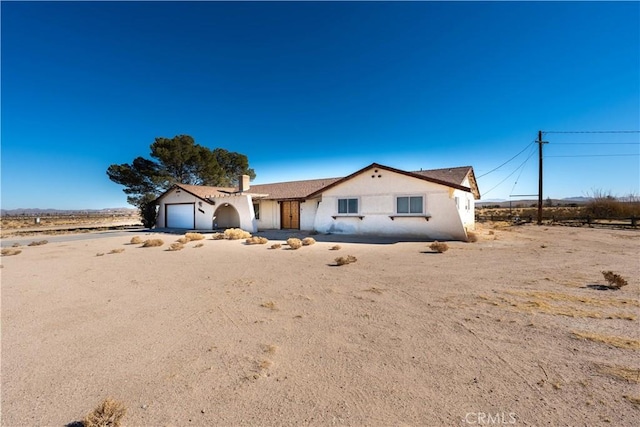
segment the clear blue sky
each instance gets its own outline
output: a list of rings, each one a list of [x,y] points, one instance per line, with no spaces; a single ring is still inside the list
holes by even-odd
[[[199,144],[245,153],[257,174],[256,183],[348,175],[373,161],[406,170],[472,165],[479,177],[525,149],[522,154],[499,170],[479,179],[481,193],[487,200],[537,192],[537,154],[518,169],[529,154],[527,145],[537,138],[537,131],[640,130],[640,2],[549,2],[279,2],[190,2],[1,2],[2,208],[80,209],[127,206],[122,187],[108,180],[105,171],[110,164],[130,162],[137,156],[149,156],[149,146],[157,136],[192,135]],[[545,197],[581,196],[598,189],[621,195],[640,192],[639,134],[545,134]],[[631,154],[626,157],[551,157],[552,155]]]

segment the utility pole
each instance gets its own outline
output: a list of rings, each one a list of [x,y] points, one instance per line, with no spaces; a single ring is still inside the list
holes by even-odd
[[[538,134],[539,154],[539,177],[538,200],[538,206],[537,225],[541,225],[542,223],[543,196],[543,144],[548,143],[548,142],[542,140],[542,131],[539,131]]]

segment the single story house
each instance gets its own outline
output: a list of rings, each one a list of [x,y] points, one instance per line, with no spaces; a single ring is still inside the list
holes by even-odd
[[[211,187],[176,184],[157,199],[158,209],[157,228],[212,230],[236,227],[252,232],[271,229],[295,229],[339,234],[364,235],[421,236],[433,239],[466,239],[467,231],[475,228],[474,200],[480,198],[473,168],[469,166],[409,172],[374,163],[345,177],[285,182],[250,186],[248,175],[241,176],[238,188]]]

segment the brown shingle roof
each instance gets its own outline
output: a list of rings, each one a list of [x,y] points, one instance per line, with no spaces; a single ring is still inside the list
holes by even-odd
[[[324,179],[320,179],[297,181],[285,182],[268,184],[252,185],[246,193],[249,194],[268,194],[267,199],[303,199],[308,195],[317,191],[337,181],[342,178],[326,178]]]

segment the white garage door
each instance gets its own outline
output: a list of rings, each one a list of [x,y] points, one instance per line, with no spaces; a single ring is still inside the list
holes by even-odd
[[[166,204],[166,224],[167,228],[171,228],[194,229],[194,212],[195,204]]]

